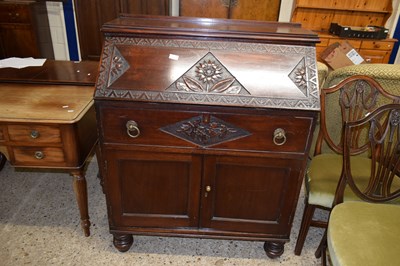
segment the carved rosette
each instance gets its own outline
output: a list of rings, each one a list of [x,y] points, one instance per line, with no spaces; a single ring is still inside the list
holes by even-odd
[[[165,91],[172,91],[183,92],[224,94],[239,94],[248,95],[250,94],[232,75],[214,55],[209,52],[184,74],[173,84]]]
[[[206,147],[237,139],[251,135],[248,131],[235,126],[213,116],[207,114],[201,116],[197,116],[187,120],[181,121],[177,123],[160,128],[160,130],[164,132],[185,140],[189,142],[193,143],[202,147]]]

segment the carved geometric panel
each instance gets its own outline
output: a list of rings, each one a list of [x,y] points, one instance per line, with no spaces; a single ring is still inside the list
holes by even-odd
[[[308,90],[306,66],[305,62],[305,58],[303,57],[291,72],[288,76],[305,96],[308,96]]]
[[[250,94],[223,65],[213,54],[209,52],[184,74],[173,84],[165,90],[170,91],[175,91],[199,93],[234,94],[250,95]]]
[[[115,47],[114,49],[112,58],[111,63],[109,76],[108,85],[109,86],[112,84],[130,68],[129,64],[121,54],[119,50]]]
[[[202,147],[206,147],[214,145],[244,137],[251,135],[249,132],[224,121],[208,114],[204,114],[204,115],[193,117],[187,120],[182,121],[160,128],[160,130],[164,132],[192,143],[198,145]]]

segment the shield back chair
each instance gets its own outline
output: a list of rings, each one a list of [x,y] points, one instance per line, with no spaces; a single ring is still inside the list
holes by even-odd
[[[337,184],[340,178],[342,167],[342,157],[343,147],[341,134],[344,122],[358,120],[374,110],[381,105],[391,103],[396,103],[400,101],[400,97],[388,93],[373,79],[367,76],[358,75],[347,78],[335,86],[330,88],[325,88],[321,90],[321,109],[319,130],[315,146],[314,155],[310,162],[305,178],[305,185],[306,191],[304,211],[294,253],[300,255],[307,235],[310,227],[327,228],[327,221],[322,219],[315,219],[314,214],[316,209],[322,209],[330,211],[332,206]],[[368,169],[365,166],[366,156],[352,156],[353,165],[362,173],[367,173]],[[351,151],[351,155],[355,155],[361,153],[366,147],[361,145],[352,147]],[[359,139],[366,139],[366,134],[360,129],[358,134],[353,135]],[[352,197],[351,193],[345,196]]]
[[[334,266],[343,265],[399,265],[400,233],[400,182],[399,172],[400,168],[400,104],[389,104],[380,107],[365,117],[357,121],[346,122],[344,126],[343,161],[342,174],[336,190],[333,206],[329,219],[328,227],[316,256],[323,255],[322,265],[326,265],[326,247],[328,247],[330,261]],[[363,144],[366,161],[364,166],[367,170],[364,176],[360,176],[358,166],[353,164],[352,155],[355,144],[359,128],[365,129],[367,133],[367,142]],[[356,196],[355,200],[345,200],[348,189]]]

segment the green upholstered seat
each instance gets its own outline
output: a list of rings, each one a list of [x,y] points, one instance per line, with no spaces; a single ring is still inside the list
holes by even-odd
[[[333,266],[369,266],[381,266],[400,265],[400,206],[391,204],[376,204],[364,202],[347,201],[334,207],[331,213],[327,235],[329,255]]]
[[[329,154],[321,154],[314,157],[311,162],[307,172],[307,178],[308,202],[309,204],[322,206],[331,209],[338,181],[341,174],[343,155]],[[351,158],[352,170],[353,176],[362,187],[365,187],[369,179],[371,160],[362,156],[354,156]],[[345,196],[345,200],[358,198],[349,190],[347,190]]]
[[[306,175],[307,180],[308,202],[309,204],[322,206],[328,208],[332,208],[335,192],[339,178],[341,174],[343,156],[336,154],[321,154],[316,156],[315,156],[311,162]],[[371,160],[364,156],[351,156],[351,170],[354,180],[360,188],[364,188],[367,186],[370,176]],[[349,188],[345,190],[344,199],[346,201],[352,200],[355,201],[361,201]],[[396,189],[400,188],[400,178],[394,178],[392,189]],[[399,205],[400,199],[394,202]]]

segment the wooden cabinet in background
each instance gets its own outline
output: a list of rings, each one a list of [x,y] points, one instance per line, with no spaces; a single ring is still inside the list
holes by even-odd
[[[81,56],[83,60],[99,60],[103,42],[100,30],[103,24],[113,19],[117,18],[118,14],[123,13],[158,15],[169,15],[169,0],[85,0],[74,0],[78,31]]]
[[[323,51],[330,45],[336,42],[340,43],[345,41],[349,42],[352,47],[364,58],[365,62],[370,63],[388,63],[389,61],[392,50],[397,40],[389,38],[380,40],[381,39],[347,39],[338,37],[333,35],[320,33],[319,35],[321,42],[316,46],[317,58],[319,61],[323,61],[320,57]]]
[[[270,21],[278,21],[280,5],[281,0],[205,0],[180,0],[180,16],[199,17],[217,18],[240,19]]]
[[[390,58],[391,53],[397,39],[366,39],[342,38],[329,33],[330,23],[337,23],[344,26],[363,27],[370,25],[384,27],[387,20],[392,14],[392,0],[370,1],[366,0],[348,1],[324,0],[296,0],[292,18],[292,22],[299,22],[305,28],[318,32],[321,42],[317,46],[317,57],[319,61],[321,54],[331,43],[347,40],[360,54],[364,58],[366,62],[373,63],[388,63]]]
[[[13,57],[25,57],[46,58],[50,59],[54,58],[52,43],[45,2],[25,1],[0,1],[0,58]]]

